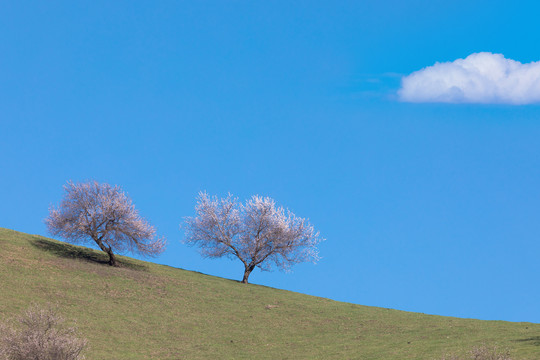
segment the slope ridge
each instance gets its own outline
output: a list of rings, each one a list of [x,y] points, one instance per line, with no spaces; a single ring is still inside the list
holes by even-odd
[[[106,255],[85,247],[76,246],[43,237],[0,228],[0,315],[4,318],[18,313],[33,303],[44,304],[50,302],[58,305],[65,318],[76,320],[79,330],[89,341],[88,359],[206,359],[210,358],[325,359],[359,358],[364,359],[437,359],[446,353],[453,352],[486,342],[509,348],[516,359],[540,359],[540,324],[473,320],[420,314],[352,304],[256,285],[245,285],[234,281],[120,256],[121,268],[108,267]]]

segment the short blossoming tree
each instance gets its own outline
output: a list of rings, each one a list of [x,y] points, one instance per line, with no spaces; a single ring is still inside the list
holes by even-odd
[[[316,262],[319,258],[316,245],[323,240],[306,219],[300,218],[282,207],[278,207],[273,199],[266,197],[254,196],[244,204],[239,204],[238,199],[230,195],[225,198],[209,197],[206,193],[200,192],[196,209],[197,217],[185,217],[186,243],[199,246],[203,256],[214,258],[225,256],[240,259],[245,267],[242,283],[248,283],[249,274],[257,267],[263,270],[270,270],[274,264],[280,270],[289,270],[292,265],[308,261]]]
[[[62,316],[52,307],[42,308],[34,304],[20,317],[15,321],[7,321],[3,320],[0,324],[0,359],[5,360],[20,360],[24,359],[41,360],[82,360],[86,357],[82,354],[87,345],[86,339],[79,337],[77,329],[72,327],[66,327]]]
[[[157,255],[165,249],[165,239],[156,237],[156,229],[140,216],[129,198],[120,187],[93,181],[84,183],[77,183],[69,182],[64,186],[65,196],[58,208],[51,207],[49,217],[44,220],[51,235],[59,236],[70,242],[75,243],[93,241],[109,256],[109,265],[117,266],[115,254],[126,250],[148,256]]]

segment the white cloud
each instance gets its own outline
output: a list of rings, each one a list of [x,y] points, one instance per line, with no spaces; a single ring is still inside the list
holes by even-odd
[[[540,61],[523,64],[517,61],[507,59],[501,54],[495,54],[487,52],[470,54],[467,58],[444,63],[437,63],[402,78],[402,86],[398,93],[400,100],[408,102],[434,102],[457,103],[484,103],[527,104],[540,102]]]

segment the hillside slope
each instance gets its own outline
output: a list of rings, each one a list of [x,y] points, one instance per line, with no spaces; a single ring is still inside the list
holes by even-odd
[[[510,348],[516,359],[540,359],[540,324],[485,321],[434,316],[356,305],[255,285],[245,285],[234,281],[119,256],[122,268],[112,268],[106,265],[107,257],[96,251],[37,236],[0,228],[0,316],[4,317],[19,313],[33,303],[44,304],[49,303],[58,304],[64,317],[76,321],[80,331],[89,341],[88,359],[287,359],[440,359],[443,354],[487,342]]]

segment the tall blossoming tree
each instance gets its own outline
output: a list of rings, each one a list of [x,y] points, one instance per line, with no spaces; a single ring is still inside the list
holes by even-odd
[[[129,197],[125,194],[119,186],[113,186],[92,181],[84,183],[77,183],[69,182],[64,186],[65,196],[58,208],[50,207],[49,217],[44,220],[51,235],[59,236],[70,242],[75,243],[94,241],[109,257],[109,265],[117,266],[115,254],[126,250],[148,256],[157,255],[165,249],[165,239],[156,237],[156,229],[140,216]]]
[[[244,265],[243,283],[248,283],[248,278],[255,267],[265,270],[269,270],[274,266],[281,270],[289,270],[292,265],[302,262],[310,261],[315,262],[319,259],[316,245],[323,240],[306,219],[295,216],[292,212],[276,205],[273,199],[266,197],[254,196],[243,204],[231,195],[225,198],[210,197],[207,193],[200,192],[195,210],[198,216],[185,218],[186,237],[185,242],[199,247],[203,256],[214,258],[226,256],[239,259]]]

